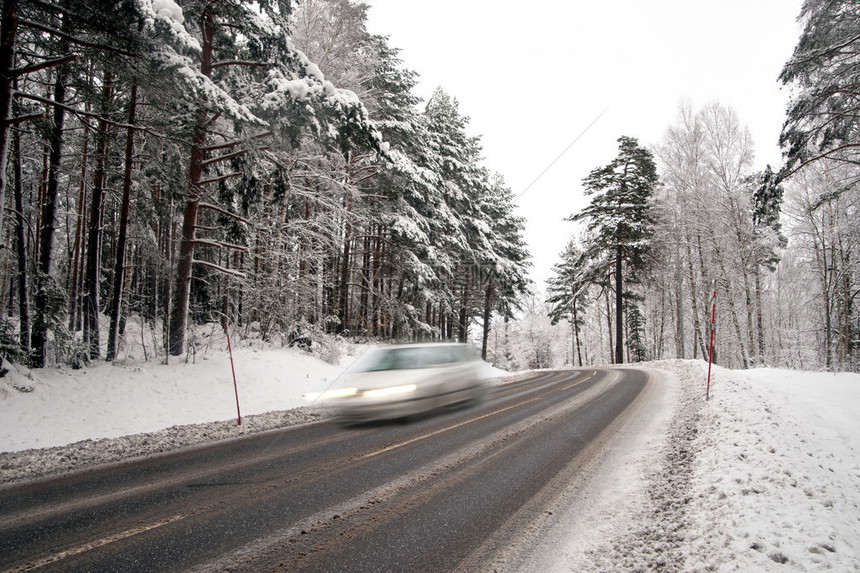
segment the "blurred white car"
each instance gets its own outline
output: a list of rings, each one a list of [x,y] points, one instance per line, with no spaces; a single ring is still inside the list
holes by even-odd
[[[485,386],[480,378],[481,362],[465,344],[434,343],[401,345],[375,349],[365,354],[348,370],[341,384],[315,397],[332,409],[336,420],[348,424],[377,420],[402,418],[446,406],[476,402],[483,396]]]

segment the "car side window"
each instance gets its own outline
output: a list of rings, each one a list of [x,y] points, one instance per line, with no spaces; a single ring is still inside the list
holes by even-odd
[[[448,346],[441,346],[433,349],[434,353],[434,365],[446,365],[454,363],[457,361],[456,351],[456,347]]]
[[[405,348],[396,348],[380,351],[371,356],[358,367],[358,371],[364,371],[368,372],[379,371],[428,368],[465,362],[471,358],[469,351],[465,346],[451,345]]]

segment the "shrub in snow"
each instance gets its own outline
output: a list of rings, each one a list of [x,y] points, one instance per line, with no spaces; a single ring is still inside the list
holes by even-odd
[[[17,326],[10,321],[3,319],[0,323],[0,364],[7,361],[23,363],[26,359],[26,355],[21,346],[18,340]],[[0,378],[4,377],[8,371],[6,368],[0,367]]]
[[[317,353],[318,357],[327,363],[335,365],[339,364],[345,353],[346,347],[346,343],[341,337],[324,337],[320,342]]]

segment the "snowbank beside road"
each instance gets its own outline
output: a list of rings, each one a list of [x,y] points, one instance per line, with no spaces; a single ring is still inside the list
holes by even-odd
[[[860,374],[803,373],[771,369],[732,372],[720,369],[712,386],[712,398],[703,409],[697,441],[699,449],[691,494],[687,570],[711,570],[716,563],[721,571],[773,570],[779,564],[790,570],[858,570],[860,563],[860,451]]]
[[[236,394],[227,350],[199,354],[193,364],[178,360],[167,365],[156,362],[99,362],[77,371],[64,367],[29,371],[13,368],[0,383],[0,483],[50,475],[172,450],[315,420],[319,416],[302,397],[305,393],[323,390],[333,383],[354,357],[347,356],[336,367],[297,349],[234,348],[234,356],[242,424],[237,424]]]
[[[21,368],[0,380],[0,452],[61,446],[85,439],[114,438],[127,435],[161,430],[172,426],[223,421],[227,427],[237,426],[237,406],[230,360],[226,350],[198,354],[194,364],[178,359],[167,365],[156,362],[99,362],[78,370],[62,367],[33,370],[25,374]],[[242,416],[289,409],[307,405],[302,394],[323,389],[337,378],[353,358],[348,356],[337,366],[326,363],[298,349],[280,348],[259,349],[244,347],[233,350],[240,406]]]
[[[860,435],[860,375],[796,372],[773,369],[734,371],[714,367],[710,401],[704,401],[707,364],[693,361],[660,361],[648,365],[674,373],[681,395],[663,450],[657,459],[642,460],[646,477],[645,495],[626,502],[635,506],[635,517],[628,526],[580,558],[577,569],[588,570],[778,571],[859,570],[860,546],[856,532],[860,522]]]

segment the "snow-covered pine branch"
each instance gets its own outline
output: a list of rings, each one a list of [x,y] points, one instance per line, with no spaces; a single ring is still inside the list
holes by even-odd
[[[215,263],[198,259],[193,259],[192,262],[193,264],[210,268],[219,272],[225,274],[232,276],[236,278],[245,279],[247,278],[246,274],[240,271],[235,270],[224,267]]]
[[[245,224],[249,224],[249,221],[245,218],[233,213],[222,207],[211,203],[199,202],[198,206],[201,209],[205,209],[213,211],[232,219],[240,222]]]

